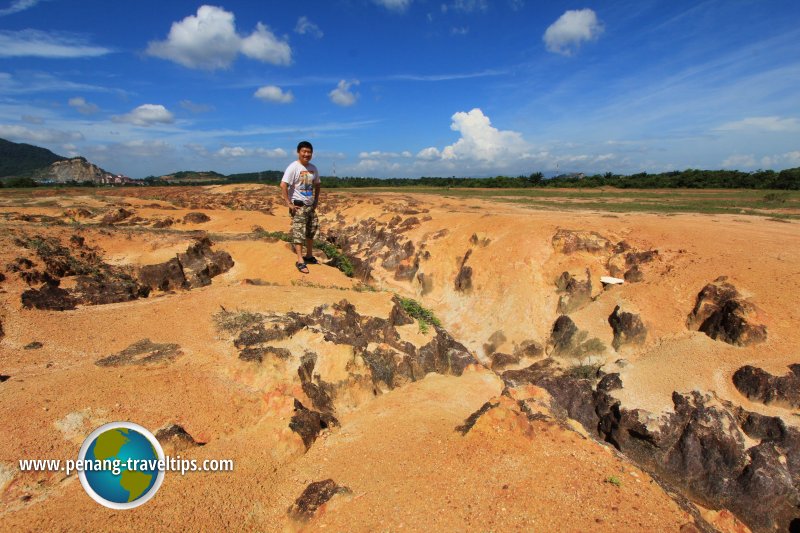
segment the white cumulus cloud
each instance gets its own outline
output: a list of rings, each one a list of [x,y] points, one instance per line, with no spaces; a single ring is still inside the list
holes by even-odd
[[[761,164],[763,168],[781,169],[800,166],[800,149],[782,154],[770,156],[766,156],[761,159]]]
[[[441,159],[441,153],[437,148],[433,147],[429,147],[419,151],[416,157],[421,160],[426,161],[433,161]]]
[[[127,114],[114,116],[112,120],[119,123],[128,123],[145,127],[160,123],[167,124],[174,122],[174,115],[162,105],[158,104],[144,104],[139,106]]]
[[[454,144],[445,147],[441,152],[441,159],[446,160],[474,160],[497,164],[511,163],[508,159],[522,157],[526,155],[530,147],[518,132],[499,130],[491,125],[491,121],[478,107],[468,112],[457,112],[452,117],[451,129],[460,132],[461,136]]]
[[[254,156],[272,158],[287,158],[287,153],[285,150],[280,148],[274,149],[256,148],[256,149],[235,146],[233,147],[224,147],[218,150],[215,154],[217,157],[230,159],[232,158],[255,157]]]
[[[349,82],[342,80],[336,85],[338,86],[329,93],[329,97],[332,102],[338,105],[345,107],[355,105],[359,95],[351,91],[350,88],[354,85],[361,83],[357,80],[353,80]]]
[[[27,29],[18,31],[0,30],[0,57],[22,57],[65,58],[94,57],[105,55],[111,52],[111,49],[87,44],[84,38],[75,35]]]
[[[68,105],[76,109],[80,113],[86,115],[90,115],[95,113],[99,111],[99,107],[95,104],[88,102],[82,97],[73,97],[68,100]]]
[[[189,68],[212,70],[229,67],[239,53],[254,59],[277,65],[287,65],[291,63],[291,48],[287,42],[277,37],[263,24],[259,21],[254,32],[248,36],[242,37],[237,33],[234,14],[219,7],[204,5],[197,9],[197,15],[191,15],[178,22],[174,22],[165,41],[150,42],[146,53],[151,55],[176,62]]]
[[[301,16],[298,21],[295,27],[295,32],[301,35],[308,35],[312,37],[318,38],[322,38],[324,34],[317,24],[313,23],[305,16]]]
[[[750,154],[736,154],[729,157],[722,162],[722,167],[725,168],[735,169],[752,168],[756,166],[756,160],[754,156]]]
[[[0,124],[0,137],[16,141],[20,141],[38,143],[60,143],[83,140],[84,136],[80,132],[56,130],[52,129],[33,129],[17,125],[8,125]]]
[[[287,104],[294,101],[294,96],[291,91],[284,92],[281,88],[273,85],[260,87],[254,94],[255,97],[268,102]]]
[[[568,10],[545,31],[543,39],[549,51],[565,55],[572,55],[580,46],[582,42],[596,40],[603,31],[603,27],[595,12],[589,8],[579,10]]]
[[[373,0],[376,5],[382,6],[390,10],[401,12],[406,10],[409,6],[411,4],[411,0]]]

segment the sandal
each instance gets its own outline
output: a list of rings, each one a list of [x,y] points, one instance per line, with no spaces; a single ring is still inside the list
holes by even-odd
[[[312,256],[303,257],[303,258],[306,264],[319,264],[319,261],[313,256]]]
[[[298,270],[299,271],[304,274],[308,274],[310,272],[309,271],[306,264],[304,263],[298,262],[297,261],[296,266]]]

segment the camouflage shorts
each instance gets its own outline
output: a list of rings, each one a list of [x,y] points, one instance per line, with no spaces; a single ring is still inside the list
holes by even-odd
[[[292,218],[291,228],[292,242],[295,244],[304,244],[307,238],[313,238],[317,235],[319,228],[319,221],[315,209],[309,206],[296,207],[295,214]]]

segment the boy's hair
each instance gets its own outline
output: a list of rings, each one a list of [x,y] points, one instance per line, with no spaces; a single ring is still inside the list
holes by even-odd
[[[299,152],[302,148],[307,148],[313,152],[313,147],[311,143],[307,141],[301,141],[297,146],[297,150],[298,154]]]

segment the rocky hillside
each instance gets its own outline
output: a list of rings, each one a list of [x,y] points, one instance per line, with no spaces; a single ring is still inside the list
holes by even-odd
[[[35,176],[36,179],[59,183],[91,181],[92,182],[98,182],[109,173],[103,169],[91,163],[81,156],[76,158],[68,159],[55,162],[45,169],[40,170]]]
[[[44,168],[55,162],[66,159],[44,148],[22,143],[15,143],[4,139],[0,139],[0,177],[14,176],[15,177],[27,177],[36,171]]]

